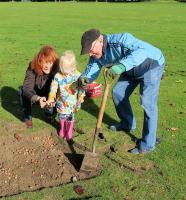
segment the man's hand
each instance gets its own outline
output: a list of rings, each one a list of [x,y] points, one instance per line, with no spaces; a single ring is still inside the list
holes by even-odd
[[[85,91],[87,89],[87,85],[89,82],[88,78],[86,77],[79,77],[78,81],[77,79],[78,86],[79,88],[83,88]]]
[[[46,106],[46,97],[40,97],[39,100],[40,107],[43,108]]]
[[[114,65],[110,68],[107,70],[106,76],[108,77],[109,76],[113,79],[118,75],[119,75],[126,71],[126,69],[124,65],[120,64],[116,65]]]

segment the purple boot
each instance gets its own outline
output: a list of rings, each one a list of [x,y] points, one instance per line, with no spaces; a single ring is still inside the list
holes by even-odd
[[[73,136],[73,132],[74,120],[70,121],[66,120],[65,125],[66,123],[66,131],[65,138],[67,141],[71,140]]]
[[[60,122],[60,127],[59,136],[64,138],[65,136],[65,125],[66,119],[61,119]]]

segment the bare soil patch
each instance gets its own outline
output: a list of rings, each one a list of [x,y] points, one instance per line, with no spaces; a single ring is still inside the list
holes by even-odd
[[[51,187],[70,182],[75,180],[86,179],[99,175],[101,169],[98,169],[89,173],[83,173],[79,172],[83,158],[84,154],[80,152],[74,147],[72,153],[72,148],[67,143],[60,140],[55,132],[51,132],[50,130],[43,130],[40,132],[32,134],[27,131],[22,124],[11,124],[4,121],[0,121],[0,129],[1,133],[0,138],[0,197],[12,195],[20,193],[24,191],[32,191],[40,189],[46,187]]]

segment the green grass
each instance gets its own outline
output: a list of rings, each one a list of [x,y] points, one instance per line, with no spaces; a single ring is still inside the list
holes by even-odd
[[[43,44],[53,44],[60,56],[64,50],[71,49],[76,53],[78,62],[78,68],[82,71],[86,65],[87,60],[86,56],[79,57],[80,47],[80,39],[83,32],[88,29],[93,27],[98,28],[104,33],[112,33],[129,32],[142,39],[153,44],[161,49],[165,54],[167,65],[165,78],[161,83],[159,99],[159,118],[158,135],[162,137],[163,141],[154,152],[147,155],[141,161],[148,160],[153,161],[158,167],[138,175],[126,169],[122,169],[102,155],[103,170],[101,176],[90,180],[77,182],[85,188],[84,197],[95,196],[90,199],[114,200],[112,199],[149,200],[168,200],[172,199],[179,200],[186,198],[186,172],[185,168],[186,160],[186,85],[186,25],[186,4],[170,1],[165,2],[126,3],[79,3],[75,2],[61,3],[0,3],[0,74],[1,96],[0,118],[16,123],[20,123],[19,119],[12,113],[16,113],[20,116],[21,112],[14,102],[17,98],[17,89],[22,83],[28,63]],[[43,200],[82,199],[73,192],[73,184],[68,184],[63,186],[44,189],[40,191],[29,193],[24,193],[13,197],[5,198],[11,200],[16,199]],[[76,126],[80,127],[88,133],[84,135],[76,135],[75,140],[82,143],[88,139],[88,145],[91,141],[91,134],[95,128],[97,113],[100,103],[100,99],[89,102],[89,111],[81,110],[76,116],[77,122]],[[105,117],[103,121],[103,130],[107,138],[107,144],[114,143],[120,147],[123,144],[132,144],[130,137],[121,133],[118,134],[109,132],[107,128],[108,124],[118,120],[116,115],[111,97],[109,97],[106,110]],[[138,126],[136,136],[140,137],[140,132],[142,128],[143,114],[142,109],[139,104],[138,90],[136,90],[137,95],[133,94],[131,98],[134,111],[136,115]],[[50,126],[38,118],[34,118],[34,127],[33,132]],[[178,131],[174,132],[166,130],[172,127],[177,127]],[[138,157],[129,155],[134,164]],[[98,80],[103,83],[103,79],[101,75]],[[98,144],[98,148],[104,146],[104,144]]]

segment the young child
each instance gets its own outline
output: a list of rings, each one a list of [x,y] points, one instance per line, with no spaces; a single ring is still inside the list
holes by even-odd
[[[80,108],[81,104],[83,101],[85,94],[84,90],[76,87],[76,82],[79,77],[81,74],[76,68],[76,61],[75,54],[71,51],[67,51],[61,56],[59,64],[60,68],[60,72],[56,73],[52,82],[48,99],[47,104],[48,105],[53,107],[56,104],[57,111],[59,115],[60,123],[60,130],[59,135],[67,140],[68,140],[72,139],[73,133],[74,117],[74,113],[78,111]]]

